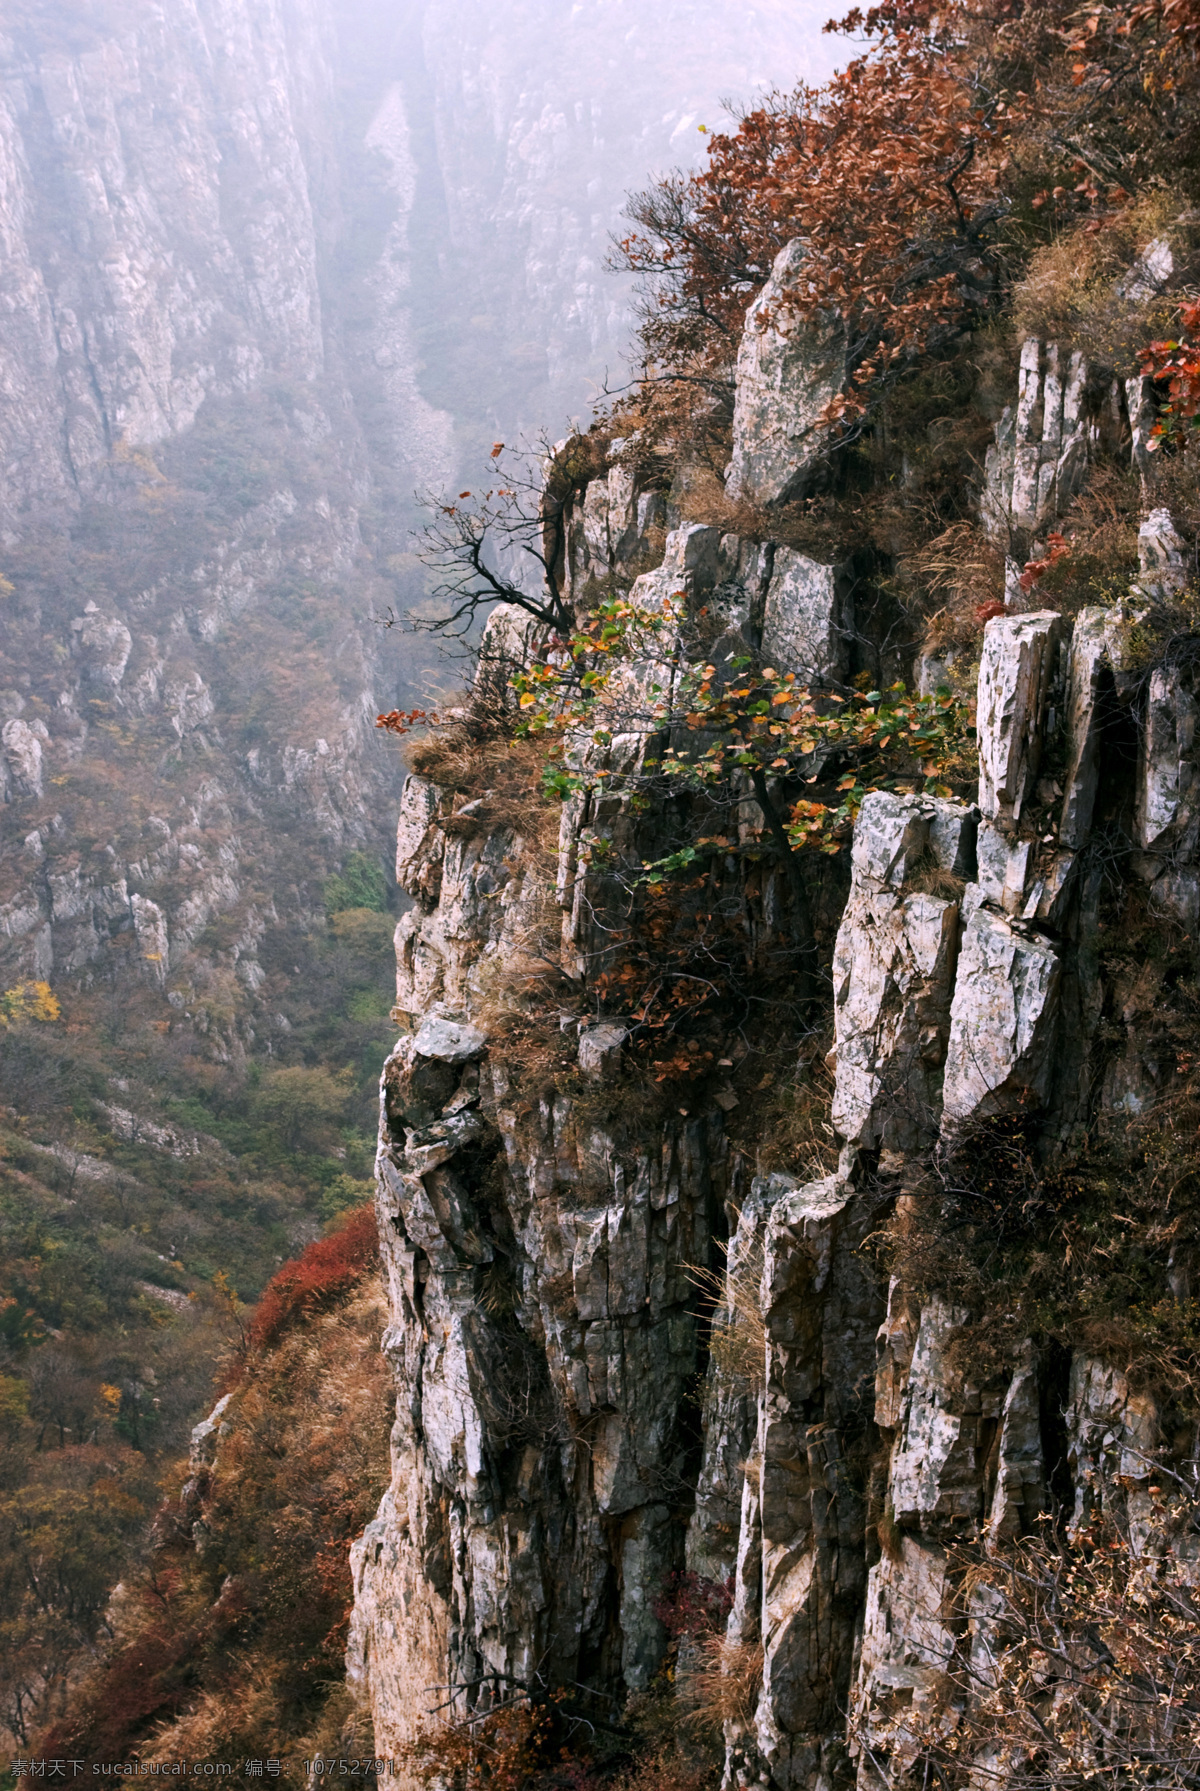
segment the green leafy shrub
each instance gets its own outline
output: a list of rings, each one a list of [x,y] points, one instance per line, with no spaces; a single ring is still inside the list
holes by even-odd
[[[326,911],[331,917],[345,910],[365,910],[383,913],[387,905],[387,882],[383,871],[377,860],[363,851],[354,851],[348,857],[341,872],[326,880],[324,895]]]

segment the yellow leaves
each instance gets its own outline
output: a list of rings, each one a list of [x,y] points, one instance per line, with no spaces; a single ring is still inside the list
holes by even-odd
[[[112,1415],[116,1415],[120,1409],[122,1401],[121,1388],[108,1383],[102,1383],[99,1390],[102,1402]]]
[[[535,704],[537,699],[535,694],[530,692],[525,692],[520,696],[519,703],[520,708],[524,710],[531,707]]]
[[[61,1019],[61,1007],[46,981],[24,981],[0,995],[0,1025],[8,1026],[27,1021],[51,1023]]]

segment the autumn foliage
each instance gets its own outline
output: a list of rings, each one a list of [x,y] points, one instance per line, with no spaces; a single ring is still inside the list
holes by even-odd
[[[353,1213],[339,1229],[309,1245],[299,1259],[285,1265],[270,1281],[257,1307],[250,1328],[250,1345],[264,1349],[274,1344],[287,1329],[307,1315],[321,1309],[355,1285],[378,1256],[378,1236],[374,1209],[368,1205]]]
[[[1151,342],[1142,353],[1140,370],[1143,376],[1162,383],[1166,389],[1167,401],[1155,423],[1153,431],[1154,443],[1165,440],[1179,444],[1186,440],[1197,426],[1197,419],[1200,414],[1200,299],[1181,306],[1180,318],[1182,327],[1179,338]]]
[[[628,214],[635,228],[616,245],[619,264],[643,277],[647,381],[639,397],[639,425],[700,408],[707,420],[730,415],[733,365],[747,309],[761,290],[781,246],[798,238],[807,249],[799,275],[784,297],[789,309],[843,334],[847,382],[827,413],[832,442],[853,429],[900,373],[925,356],[943,351],[976,322],[999,311],[1037,242],[1079,222],[1101,230],[1147,182],[1171,178],[1194,155],[1200,123],[1195,47],[1200,11],[1193,0],[1157,0],[1080,9],[1061,0],[1024,7],[1002,0],[966,0],[935,7],[926,0],[890,0],[890,4],[852,12],[826,29],[862,35],[868,46],[825,86],[775,94],[710,143],[708,165],[695,174],[676,173],[635,197]]]
[[[1004,209],[997,199],[1005,135],[1005,109],[982,100],[946,43],[910,28],[891,32],[884,50],[858,58],[824,90],[802,87],[772,99],[742,119],[738,132],[713,137],[708,168],[690,178],[678,176],[635,201],[632,215],[639,226],[619,247],[626,266],[654,278],[654,297],[646,328],[646,347],[669,366],[696,352],[731,355],[747,309],[783,244],[799,236],[808,246],[801,278],[786,296],[791,309],[840,321],[852,381],[836,410],[844,415],[863,409],[862,390],[871,380],[943,340],[965,313],[986,303],[997,275],[990,247],[991,229]]]
[[[321,1725],[341,1721],[338,1700],[352,1592],[348,1548],[373,1513],[387,1476],[391,1389],[377,1340],[385,1311],[376,1273],[377,1240],[373,1210],[368,1206],[279,1272],[269,1289],[231,1379],[212,1465],[198,1464],[161,1505],[145,1563],[127,1574],[108,1645],[60,1718],[30,1742],[38,1753],[111,1761],[287,1755],[301,1735],[331,1748],[337,1730],[321,1741]]]

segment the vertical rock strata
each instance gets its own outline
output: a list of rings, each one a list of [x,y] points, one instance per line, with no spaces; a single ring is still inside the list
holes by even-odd
[[[432,1685],[450,1686],[460,1714],[477,1703],[480,1685],[594,1684],[602,1695],[646,1686],[661,1658],[665,1634],[653,1608],[678,1561],[696,1465],[687,1414],[700,1365],[695,1269],[711,1262],[729,1176],[720,1116],[681,1117],[650,1144],[633,1126],[594,1121],[576,1096],[513,1097],[502,1057],[467,1018],[485,1005],[489,961],[517,954],[522,928],[555,891],[522,863],[524,841],[510,832],[466,842],[445,837],[440,792],[411,778],[405,796],[398,874],[423,904],[400,925],[399,1007],[429,1016],[392,1054],[384,1073],[378,1177],[380,1220],[394,1321],[385,1341],[399,1388],[392,1491],[354,1553],[357,1599],[349,1659],[352,1678],[370,1688],[379,1749],[395,1751],[425,1717]]]
[[[488,1040],[488,968],[516,961],[532,918],[559,904],[562,963],[576,976],[597,949],[598,884],[582,843],[631,824],[615,793],[565,803],[556,865],[541,870],[512,829],[464,840],[447,831],[449,793],[411,777],[398,836],[400,878],[420,904],[399,930],[399,1004],[417,1029],[399,1044],[384,1075],[378,1190],[394,1318],[386,1340],[399,1383],[393,1487],[357,1550],[351,1671],[373,1703],[378,1752],[400,1745],[437,1694],[464,1712],[484,1686],[570,1681],[617,1705],[652,1679],[665,1645],[654,1607],[670,1573],[683,1566],[732,1590],[724,1657],[746,1694],[726,1725],[726,1785],[810,1788],[878,1784],[878,1758],[946,1694],[945,1665],[962,1643],[951,1549],[977,1530],[998,1544],[1029,1531],[1052,1498],[1081,1516],[1119,1496],[1137,1519],[1160,1438],[1155,1400],[1086,1348],[1044,1360],[1027,1339],[1000,1368],[966,1360],[955,1345],[970,1315],[942,1296],[883,1281],[865,1241],[894,1207],[904,1176],[1012,1122],[1045,1154],[1103,1105],[1136,1114],[1154,1097],[1155,1075],[1130,1030],[1124,1058],[1100,1050],[1107,1001],[1096,941],[1103,869],[1118,833],[1152,912],[1197,925],[1196,695],[1187,665],[1165,664],[1139,680],[1132,641],[1154,593],[1179,592],[1179,546],[1167,515],[1143,527],[1139,585],[1113,609],[1017,611],[987,622],[978,679],[978,803],[877,791],[862,803],[833,963],[835,1175],[744,1175],[725,1145],[718,1109],[649,1131],[592,1118],[576,1084],[515,1101],[503,1051]],[[661,566],[646,571],[650,526],[626,474],[609,472],[565,521],[573,596],[618,564],[641,577],[641,595],[681,593],[740,639],[834,684],[851,670],[851,628],[840,570],[690,524],[668,535]],[[1017,415],[1002,418],[983,507],[1017,537],[1059,514],[1086,461],[1085,368],[1035,344],[1023,354]],[[768,322],[740,361],[737,482],[757,466],[776,497],[804,475],[806,447],[791,418],[762,421]],[[581,1081],[603,1090],[621,1050],[621,1028],[605,1023],[580,1035]],[[694,1280],[728,1227],[721,1292],[703,1350]],[[636,765],[644,741],[632,735],[606,747],[613,764]],[[681,1416],[703,1376],[698,1439]],[[749,1367],[732,1345],[751,1337]]]

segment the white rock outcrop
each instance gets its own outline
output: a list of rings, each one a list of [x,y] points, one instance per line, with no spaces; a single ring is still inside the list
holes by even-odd
[[[32,725],[18,717],[5,722],[0,733],[10,794],[19,799],[40,798],[43,792],[43,758],[42,743],[46,733],[43,726],[39,734],[37,724]]]
[[[144,975],[161,986],[165,984],[169,966],[169,936],[167,919],[159,904],[139,894],[133,894],[130,903],[140,959],[144,967]]]
[[[1006,547],[1013,529],[1033,532],[1063,512],[1081,485],[1087,462],[1088,428],[1084,405],[1088,370],[1082,353],[1073,351],[1064,364],[1057,345],[1028,338],[1020,354],[1018,398],[1015,407],[1007,407],[997,425],[995,444],[988,450],[983,521],[995,540]]]
[[[1188,555],[1169,511],[1162,507],[1156,507],[1147,514],[1139,526],[1138,541],[1139,568],[1138,591],[1159,601],[1177,598],[1186,587],[1189,576]]]
[[[1112,673],[1109,660],[1111,612],[1095,606],[1081,610],[1074,623],[1068,659],[1068,683],[1065,725],[1068,753],[1063,801],[1059,821],[1059,837],[1064,848],[1077,849],[1085,843],[1090,833],[1100,774],[1101,719],[1100,704],[1105,672]]]
[[[795,239],[777,254],[770,277],[748,310],[738,354],[732,456],[725,480],[728,497],[766,507],[798,496],[826,454],[826,432],[821,421],[830,403],[841,393],[846,377],[844,339],[836,320],[819,320],[788,301],[804,278],[805,245]]]
[[[875,791],[865,799],[854,830],[851,889],[836,941],[833,966],[836,1074],[831,1120],[841,1136],[862,1147],[916,1148],[936,1135],[958,949],[960,904],[955,896],[932,891],[961,885],[974,866],[974,811],[947,801]],[[921,878],[932,879],[931,891],[920,890]]]
[[[953,996],[943,1087],[944,1122],[955,1126],[1022,1107],[1031,1112],[1046,1101],[1052,1078],[1061,968],[1059,955],[1050,943],[982,905],[971,916],[963,938]]]
[[[132,636],[129,629],[119,618],[102,615],[93,602],[86,607],[85,614],[71,624],[76,635],[85,677],[90,684],[102,690],[116,691],[121,685],[132,649]]]
[[[979,673],[977,713],[979,748],[979,807],[985,818],[1016,821],[1038,775],[1046,718],[1046,707],[1061,624],[1057,611],[1036,611],[1024,615],[995,617],[986,624]]]
[[[790,548],[779,546],[775,549],[772,574],[767,588],[762,627],[761,653],[780,671],[793,671],[802,682],[822,685],[841,682],[849,666],[849,650],[854,624],[850,582],[843,568],[818,562]]]

